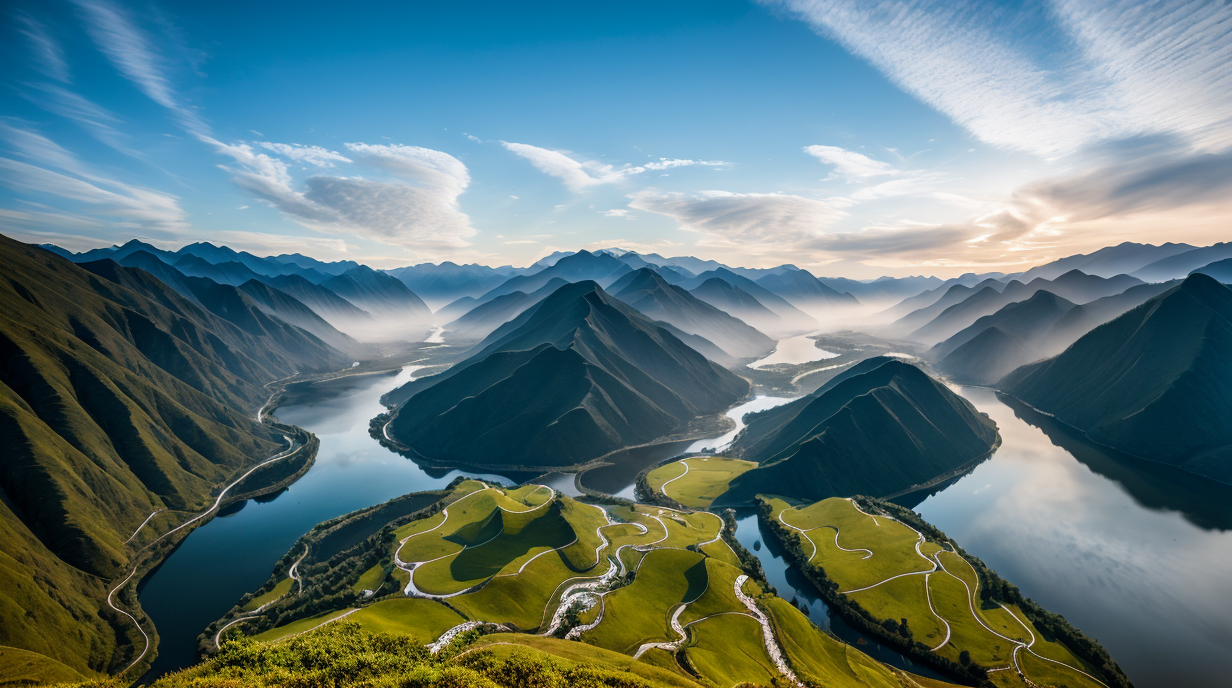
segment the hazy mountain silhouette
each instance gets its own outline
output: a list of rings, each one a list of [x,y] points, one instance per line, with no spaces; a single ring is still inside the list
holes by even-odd
[[[1175,287],[1084,335],[1059,356],[1017,369],[1001,381],[999,385],[1021,399],[1086,432],[1092,439],[1127,453],[1173,465],[1226,482],[1232,482],[1232,364],[1232,290],[1199,273]]]

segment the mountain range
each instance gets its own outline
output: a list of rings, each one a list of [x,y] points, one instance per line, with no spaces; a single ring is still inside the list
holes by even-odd
[[[438,375],[416,380],[384,396],[383,403],[398,405],[388,426],[388,434],[428,459],[462,465],[562,466],[584,463],[622,447],[645,443],[681,430],[694,417],[718,413],[748,393],[750,384],[694,351],[663,328],[590,281],[567,284],[491,334],[471,351],[466,359]]]
[[[127,538],[154,509],[201,509],[219,482],[283,447],[282,438],[254,420],[253,411],[265,401],[264,383],[296,373],[341,368],[349,359],[310,334],[247,307],[235,320],[217,316],[145,272],[103,258],[79,266],[50,252],[0,237],[0,361],[0,443],[0,541],[0,644],[43,653],[85,673],[108,668],[117,637],[102,609],[106,581],[128,566]]]
[[[1087,333],[1057,357],[1018,368],[1003,379],[998,385],[1030,404],[1083,431],[1094,440],[1133,455],[1173,465],[1224,482],[1232,482],[1232,366],[1228,363],[1232,350],[1232,291],[1208,276],[1195,273],[1179,285]]]

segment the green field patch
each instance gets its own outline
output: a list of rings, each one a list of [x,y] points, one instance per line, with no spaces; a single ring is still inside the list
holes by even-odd
[[[959,580],[945,573],[931,575],[929,583],[933,606],[951,625],[951,641],[937,653],[957,662],[962,649],[968,651],[973,662],[988,667],[1003,666],[1010,663],[1015,643],[995,635],[982,627],[970,611],[971,607],[966,589]]]
[[[701,547],[702,551],[718,560],[736,567],[740,567],[740,562],[739,558],[727,543],[723,540],[719,540]]]
[[[470,618],[499,623],[509,623],[524,631],[536,630],[549,615],[545,610],[561,582],[578,576],[558,553],[536,558],[517,576],[500,576],[493,579],[480,590],[449,599],[450,604]]]
[[[467,620],[459,614],[438,601],[413,598],[385,600],[364,608],[347,617],[347,621],[357,622],[367,631],[378,633],[391,633],[416,637],[424,644],[431,643],[447,630]]]
[[[751,617],[737,614],[724,614],[700,622],[690,627],[691,643],[685,651],[686,657],[699,673],[722,688],[729,688],[745,682],[768,686],[777,675],[772,662],[765,650],[760,623]]]
[[[56,660],[41,654],[22,649],[0,646],[0,686],[40,685],[73,682],[85,680],[85,676],[68,666]]]
[[[1019,661],[1024,673],[1032,682],[1046,686],[1065,686],[1069,688],[1103,688],[1102,684],[1076,671],[1071,667],[1059,665],[1034,656],[1024,650],[1019,653]]]
[[[689,545],[696,545],[713,540],[718,536],[722,527],[722,519],[713,513],[705,512],[697,512],[686,514],[665,510],[660,514],[656,514],[666,526],[668,531],[668,538],[654,546],[668,548],[668,547],[683,548]]]
[[[645,555],[631,584],[618,589],[605,597],[606,611],[604,618],[598,627],[583,634],[583,640],[602,647],[622,652],[633,653],[641,643],[672,640],[676,638],[669,625],[669,613],[677,605],[695,598],[704,590],[705,568],[703,555],[685,550],[653,550]]]
[[[886,517],[873,517],[860,512],[848,499],[832,498],[805,507],[781,511],[779,519],[790,526],[812,531],[807,534],[818,548],[810,562],[823,566],[828,577],[837,582],[841,590],[854,590],[875,584],[896,575],[930,570],[933,566],[914,550],[920,536],[909,527]],[[874,553],[845,551],[839,547],[849,550],[866,549]]]
[[[727,491],[732,480],[757,466],[755,462],[719,457],[694,457],[656,468],[647,475],[647,480],[652,490],[662,490],[665,495],[690,508],[697,509],[708,509],[719,496]],[[689,470],[683,470],[686,464]]]
[[[349,609],[342,609],[328,612],[295,621],[263,632],[254,636],[255,640],[262,642],[272,642],[314,629],[346,613]]]
[[[278,599],[290,592],[295,583],[293,579],[289,578],[285,578],[275,585],[273,589],[261,595],[254,597],[242,607],[244,611],[252,611]]]
[[[388,571],[382,564],[378,563],[364,572],[360,576],[352,587],[352,591],[358,593],[368,590],[377,591],[382,585],[387,576]]]
[[[430,530],[437,527],[445,520],[446,516],[443,512],[439,512],[428,517],[415,520],[401,526],[395,530],[395,539],[398,543],[407,538]]]
[[[417,568],[414,574],[416,585],[429,594],[447,594],[463,590],[499,573],[512,562],[523,561],[537,553],[562,547],[577,539],[571,526],[564,517],[559,506],[555,504],[537,512],[538,517],[524,520],[515,514],[508,514],[498,509],[495,514],[499,529],[495,536],[463,550],[452,557],[430,562]],[[501,523],[507,517],[511,523]]]
[[[743,612],[748,610],[735,595],[735,581],[742,573],[740,569],[712,558],[707,558],[693,568],[701,567],[706,583],[703,594],[693,597],[685,597],[692,600],[680,617],[681,624],[688,624],[714,614],[725,612]]]
[[[552,498],[554,493],[552,489],[546,486],[534,484],[530,484],[521,486],[506,492],[507,497],[529,507],[537,507],[548,501]]]
[[[890,581],[872,589],[852,594],[847,596],[879,619],[900,623],[902,618],[906,618],[912,637],[930,648],[937,646],[947,636],[944,624],[933,614],[928,605],[925,588],[925,575],[912,575]]]

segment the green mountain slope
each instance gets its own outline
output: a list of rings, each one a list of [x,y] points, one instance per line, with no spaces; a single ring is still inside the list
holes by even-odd
[[[1178,286],[1084,335],[1061,355],[1017,369],[999,384],[1021,399],[1086,432],[1094,440],[1138,456],[1166,463],[1225,482],[1232,482],[1232,364],[1232,291],[1206,275],[1193,274]]]
[[[497,330],[472,350],[473,354],[444,373],[417,380],[385,396],[383,402],[400,404],[388,429],[391,435],[429,459],[458,464],[569,465],[588,461],[621,447],[643,443],[679,430],[693,417],[719,412],[746,394],[749,383],[711,362],[641,314],[588,281],[566,285]]]
[[[858,494],[891,494],[931,480],[956,469],[990,451],[997,439],[995,424],[960,397],[912,365],[893,359],[879,357],[859,363],[805,398],[747,418],[747,428],[737,437],[730,451],[738,457],[758,462],[760,466],[734,479],[727,494],[719,501],[745,501],[762,492],[807,499]]]
[[[251,334],[190,302],[143,271],[125,268],[109,260],[96,262],[97,275],[51,253],[0,237],[0,410],[0,551],[0,644],[41,652],[82,672],[106,668],[116,637],[101,612],[104,580],[123,571],[130,557],[124,542],[154,509],[195,509],[204,505],[216,483],[277,450],[282,440],[252,418],[252,412],[265,398],[261,384],[315,366],[340,366],[345,359],[318,341],[318,350],[302,358],[283,351],[267,336]]]

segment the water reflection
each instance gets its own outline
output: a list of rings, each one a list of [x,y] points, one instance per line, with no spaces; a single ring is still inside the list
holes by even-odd
[[[777,364],[798,364],[838,357],[839,354],[827,351],[816,346],[816,340],[810,339],[811,335],[801,335],[779,341],[775,350],[769,355],[747,366],[756,369]]]
[[[1152,466],[1129,465],[1029,409],[1009,407],[988,389],[962,388],[963,395],[998,423],[1004,443],[991,459],[940,492],[924,499],[915,510],[1032,597],[1101,642],[1139,688],[1227,686],[1226,669],[1232,662],[1232,533],[1227,527],[1228,492]]]
[[[262,585],[276,562],[297,539],[317,523],[412,492],[442,487],[463,472],[445,469],[425,469],[377,444],[368,434],[368,421],[385,410],[378,401],[382,394],[413,379],[415,368],[407,367],[396,373],[355,376],[322,383],[297,385],[288,390],[287,398],[276,414],[281,421],[301,426],[317,434],[321,444],[313,467],[289,488],[262,499],[240,502],[226,508],[222,515],[190,534],[169,558],[139,585],[139,599],[160,633],[159,654],[145,680],[193,664],[197,659],[196,637],[207,625],[224,614],[243,594]],[[485,475],[508,483],[510,479]]]

